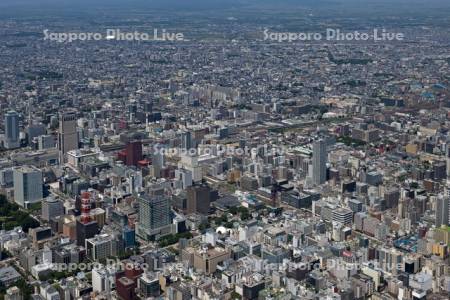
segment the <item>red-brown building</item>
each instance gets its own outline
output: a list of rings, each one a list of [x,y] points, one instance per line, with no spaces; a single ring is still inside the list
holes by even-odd
[[[141,163],[143,160],[142,146],[142,142],[140,141],[134,141],[127,144],[126,149],[123,150],[118,153],[118,159],[122,161],[128,166],[138,166],[140,161]]]
[[[143,159],[142,148],[142,142],[140,141],[133,141],[128,144],[126,148],[126,165],[129,166],[138,166],[138,162],[142,160]]]
[[[126,277],[122,277],[118,279],[116,279],[116,290],[119,297],[124,300],[132,300],[137,299],[136,292],[135,290],[137,286],[135,281],[132,280]]]

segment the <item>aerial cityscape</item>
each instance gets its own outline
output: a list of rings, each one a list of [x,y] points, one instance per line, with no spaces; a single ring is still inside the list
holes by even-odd
[[[450,1],[442,0],[71,0],[0,0],[0,271],[0,300],[156,299],[181,300],[292,300],[346,300],[359,299],[388,300],[450,300]]]

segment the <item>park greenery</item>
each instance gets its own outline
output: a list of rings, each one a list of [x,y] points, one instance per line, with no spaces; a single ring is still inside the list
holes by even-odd
[[[192,234],[189,232],[185,232],[181,233],[173,234],[162,237],[158,240],[158,243],[160,247],[166,247],[175,244],[181,239],[183,238],[188,239],[192,238]]]
[[[35,219],[26,211],[21,209],[18,205],[14,203],[8,202],[5,196],[0,195],[0,229],[10,230],[16,227],[22,227],[25,233],[31,228],[35,228],[40,226],[39,222]]]

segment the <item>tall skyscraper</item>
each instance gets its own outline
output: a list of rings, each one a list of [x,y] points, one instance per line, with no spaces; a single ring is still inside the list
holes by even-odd
[[[206,185],[198,185],[196,186],[191,186],[187,188],[187,214],[198,213],[205,215],[208,215],[210,207],[210,203],[211,201],[210,197],[211,189]]]
[[[19,133],[20,135],[19,124],[19,115],[18,113],[14,111],[10,111],[5,114],[5,134],[4,145],[6,149],[10,149],[19,148],[20,146],[20,140]]]
[[[142,142],[140,141],[133,141],[128,144],[126,148],[126,165],[129,166],[137,166],[139,161],[143,159],[142,150]]]
[[[163,149],[157,145],[156,144],[153,148],[153,151],[151,155],[152,167],[152,176],[159,178],[160,176],[161,170],[164,166],[164,156],[161,149]]]
[[[170,215],[170,206],[169,199],[164,196],[151,196],[144,194],[139,197],[139,222],[137,228],[137,234],[142,238],[146,240],[153,240],[160,236],[163,236],[172,233],[172,227]]]
[[[326,170],[327,156],[327,149],[326,142],[323,140],[319,140],[313,143],[313,183],[318,185],[324,183],[326,180],[326,174],[327,168]]]
[[[191,132],[187,131],[181,134],[181,148],[184,150],[190,150],[188,149],[192,148],[192,143]]]
[[[450,213],[449,198],[446,194],[445,196],[441,196],[437,198],[436,213],[435,223],[436,227],[440,227],[442,225],[450,225],[449,215]]]
[[[446,162],[446,171],[447,179],[450,180],[450,142],[448,142],[445,146]]]
[[[91,205],[91,193],[87,192],[83,192],[81,195],[81,216],[77,219],[76,223],[77,245],[85,246],[85,240],[93,237],[99,233],[99,226],[97,221],[93,220],[90,213]]]
[[[28,204],[36,203],[42,200],[43,196],[43,179],[41,170],[34,167],[22,166],[14,169],[13,173],[14,181],[14,196],[15,202],[19,205],[26,208]]]
[[[153,154],[152,152],[152,165],[160,169],[164,167],[164,157],[163,153],[162,153],[160,148],[156,148],[159,150],[155,150]]]
[[[130,122],[134,122],[136,115],[138,111],[137,107],[137,103],[133,101],[133,102],[128,105],[129,117]]]
[[[60,154],[60,163],[64,163],[66,159],[65,157],[67,152],[71,150],[78,149],[78,136],[76,122],[77,118],[75,112],[64,112],[60,114],[59,121],[58,143],[58,147]]]

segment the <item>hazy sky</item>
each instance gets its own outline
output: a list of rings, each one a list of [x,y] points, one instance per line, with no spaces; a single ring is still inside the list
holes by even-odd
[[[74,11],[90,13],[100,10],[105,11],[111,10],[127,12],[142,9],[146,9],[152,11],[196,11],[201,12],[205,10],[214,10],[218,12],[228,10],[239,10],[247,13],[251,13],[258,9],[262,9],[273,8],[273,13],[277,13],[277,8],[286,10],[287,7],[292,13],[301,8],[309,8],[317,10],[325,9],[330,10],[336,9],[342,12],[347,10],[354,12],[359,10],[363,12],[378,11],[383,10],[390,14],[394,14],[411,13],[412,10],[425,15],[428,10],[433,9],[440,13],[448,12],[450,16],[450,0],[0,0],[0,14],[4,15],[22,11],[31,12],[50,10],[53,12],[61,12]]]
[[[149,7],[154,6],[164,6],[168,7],[173,5],[186,7],[185,6],[197,7],[200,6],[226,6],[256,4],[260,3],[283,4],[300,5],[304,4],[309,5],[325,5],[335,3],[367,3],[395,5],[400,3],[412,5],[413,4],[421,5],[439,4],[447,6],[450,1],[446,0],[1,0],[0,5],[5,6],[20,6],[24,5],[33,6],[51,5],[64,6],[95,6],[100,5],[104,6],[121,4],[121,5],[130,7],[134,5],[144,5]]]

